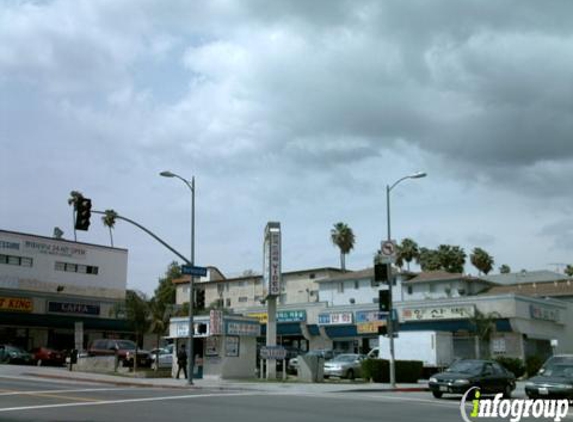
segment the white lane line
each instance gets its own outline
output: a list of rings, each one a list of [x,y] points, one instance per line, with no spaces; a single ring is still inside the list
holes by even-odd
[[[27,406],[7,408],[0,408],[0,412],[8,412],[32,410],[46,409],[70,407],[91,406],[117,404],[145,402],[173,400],[194,399],[209,397],[247,396],[261,395],[261,393],[215,393],[211,394],[202,394],[161,397],[138,398],[134,399],[110,400],[94,402],[66,403],[46,405]]]
[[[144,390],[155,389],[157,388],[148,388],[128,387],[123,388],[101,388],[81,389],[51,390],[49,389],[32,391],[28,390],[15,391],[1,392],[0,396],[29,395],[46,393],[53,394],[58,394],[88,392],[98,392],[129,390],[135,390],[139,391]]]

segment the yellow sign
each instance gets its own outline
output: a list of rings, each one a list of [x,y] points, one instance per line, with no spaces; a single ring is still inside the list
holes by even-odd
[[[361,323],[356,324],[357,333],[360,334],[365,334],[378,333],[378,328],[386,325],[386,321],[373,321],[369,322]]]
[[[246,316],[257,319],[258,320],[260,324],[267,324],[268,320],[268,314],[265,312],[261,312],[259,313],[250,313],[246,315]]]
[[[0,311],[12,311],[31,312],[33,309],[33,299],[4,297],[0,297]]]

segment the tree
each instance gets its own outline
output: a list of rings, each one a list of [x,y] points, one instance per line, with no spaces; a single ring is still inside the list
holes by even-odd
[[[569,277],[573,277],[573,265],[567,265],[564,271],[565,274]]]
[[[342,271],[345,271],[345,256],[354,248],[355,240],[355,236],[351,228],[344,223],[340,222],[335,224],[333,229],[331,229],[331,237],[332,243],[340,249],[340,253],[341,267]]]
[[[126,319],[131,329],[134,331],[136,340],[135,339],[136,347],[135,354],[137,357],[137,349],[140,345],[144,334],[149,331],[150,323],[150,319],[148,318],[149,310],[148,301],[144,293],[132,290],[126,290],[126,296],[125,305]],[[134,371],[137,371],[137,359],[134,357]]]
[[[160,340],[162,335],[165,335],[169,327],[170,318],[173,314],[173,306],[162,302],[154,297],[148,301],[148,305],[150,321],[150,331],[156,335],[156,348],[159,349]],[[155,362],[159,363],[159,351],[158,349]],[[156,364],[154,369],[158,371],[158,364]]]
[[[444,270],[451,273],[463,273],[466,257],[466,255],[462,247],[457,246],[445,245],[440,245],[437,249],[442,268]]]
[[[102,221],[104,225],[104,226],[108,227],[109,230],[111,246],[113,247],[114,245],[113,240],[113,236],[112,231],[115,225],[115,224],[118,214],[113,210],[110,209],[105,211],[105,215],[102,217]]]
[[[420,252],[418,245],[416,242],[409,238],[404,238],[398,248],[397,259],[401,264],[404,260],[406,262],[408,272],[410,269],[410,262],[415,259],[417,260],[419,258]],[[403,265],[399,265],[400,267]]]
[[[511,272],[511,268],[507,265],[506,264],[502,264],[499,268],[500,275],[501,274],[509,274]]]
[[[478,342],[476,345],[476,358],[480,358],[485,345],[489,345],[492,336],[496,331],[496,322],[502,316],[497,312],[492,312],[485,314],[476,309],[475,314],[470,320],[470,324],[474,327],[476,338]],[[489,356],[489,349],[485,349],[488,351],[488,358]]]
[[[480,276],[482,273],[487,275],[493,268],[494,260],[486,251],[478,247],[475,247],[470,257],[471,264],[478,269]]]
[[[423,247],[420,250],[419,255],[417,259],[417,263],[421,266],[422,271],[436,271],[442,269],[440,257],[437,251]]]
[[[173,281],[182,277],[180,265],[176,261],[172,261],[168,266],[164,276],[159,279],[159,283],[157,287],[154,292],[154,298],[164,305],[174,305],[176,301],[176,288]]]

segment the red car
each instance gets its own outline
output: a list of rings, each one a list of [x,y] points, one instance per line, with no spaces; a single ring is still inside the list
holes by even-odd
[[[33,360],[38,366],[45,365],[55,365],[62,366],[65,362],[65,356],[62,352],[58,351],[45,347],[36,347],[31,350],[31,354],[33,355]]]

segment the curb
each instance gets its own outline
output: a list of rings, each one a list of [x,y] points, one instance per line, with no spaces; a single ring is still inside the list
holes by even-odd
[[[158,385],[149,383],[139,382],[135,382],[116,380],[91,379],[76,377],[59,375],[26,373],[22,373],[22,375],[40,378],[65,380],[72,381],[90,383],[98,383],[115,385],[120,386],[128,386],[150,388],[162,388],[185,389],[200,389],[203,387],[193,386],[183,386],[175,385],[171,386],[163,385]]]
[[[377,392],[386,392],[390,393],[399,392],[429,392],[431,391],[429,387],[407,387],[399,388],[400,387],[392,389],[392,388],[368,389],[357,389],[340,391],[340,392],[351,393],[356,392],[354,393]]]

